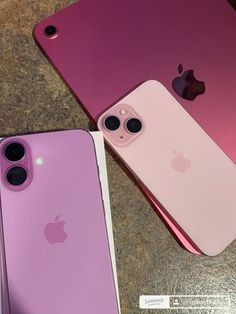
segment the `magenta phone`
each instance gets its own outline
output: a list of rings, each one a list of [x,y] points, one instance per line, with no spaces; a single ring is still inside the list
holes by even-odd
[[[107,234],[105,222],[103,204],[93,139],[88,132],[80,130],[72,130],[10,137],[2,141],[0,145],[1,173],[1,188],[2,240],[4,245],[3,258],[4,288],[8,290],[4,294],[7,298],[8,309],[5,313],[18,314],[77,313],[92,314],[96,313],[105,314],[118,314],[118,310]]]
[[[221,253],[236,237],[236,229],[235,225],[236,217],[236,197],[235,193],[236,181],[236,167],[232,161],[181,106],[163,85],[159,81],[149,80],[141,85],[105,112],[98,120],[98,128],[102,130],[107,141],[127,166],[138,178],[160,205],[160,212],[165,213],[176,223],[204,254],[212,256]]]
[[[137,85],[146,80],[155,79],[161,82],[177,99],[192,116],[218,144],[232,160],[236,163],[236,111],[235,100],[236,78],[236,40],[235,31],[236,27],[235,10],[232,1],[222,0],[195,1],[181,0],[123,0],[119,1],[111,0],[82,0],[41,22],[36,27],[34,33],[36,41],[64,78],[91,117],[96,120],[103,112]]]
[[[235,58],[236,52],[235,29],[236,24],[235,11],[231,4],[225,0],[215,0],[191,2],[184,0],[148,0],[122,0],[118,2],[114,0],[82,0],[59,12],[39,23],[34,30],[34,37],[39,46],[58,71],[81,102],[83,107],[92,119],[97,121],[99,116],[136,86],[149,79],[155,79],[161,82],[175,96],[178,101],[218,144],[232,160],[236,163],[236,108],[235,103],[236,73]],[[181,242],[185,240],[180,237]]]

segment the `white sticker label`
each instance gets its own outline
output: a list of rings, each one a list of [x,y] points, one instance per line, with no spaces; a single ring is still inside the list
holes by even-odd
[[[142,309],[206,309],[210,310],[214,309],[229,310],[230,308],[230,295],[141,295],[139,301],[139,307]]]
[[[142,295],[144,296],[140,296],[139,305],[141,309],[167,309],[170,307],[170,303],[169,296],[160,296],[154,295],[146,296]]]

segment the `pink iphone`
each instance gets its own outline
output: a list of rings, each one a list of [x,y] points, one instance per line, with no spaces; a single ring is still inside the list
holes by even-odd
[[[2,217],[1,226],[3,247],[4,295],[9,299],[4,301],[5,313],[18,314],[76,313],[91,314],[97,313],[106,314],[117,314],[118,310],[106,229],[103,204],[93,139],[88,132],[80,130],[72,130],[10,137],[2,141],[0,145],[1,173],[1,213]]]
[[[236,196],[235,192],[236,182],[236,167],[232,161],[194,120],[160,82],[152,80],[144,83],[129,94],[105,112],[98,120],[98,128],[104,132],[105,138],[122,160],[147,189],[159,204],[160,208],[193,242],[203,253],[210,256],[220,254],[236,237],[236,229],[235,225],[236,215]]]
[[[119,0],[82,0],[40,22],[34,30],[34,38],[39,46],[61,75],[77,97],[81,102],[84,109],[93,120],[97,121],[98,117],[137,85],[149,79],[155,79],[163,83],[178,101],[218,144],[232,160],[236,163],[236,108],[235,104],[236,74],[236,65],[235,61],[236,49],[235,30],[236,26],[235,11],[232,1],[222,0],[197,1],[179,0]],[[190,251],[197,253],[196,249],[174,227],[170,226],[180,240]]]

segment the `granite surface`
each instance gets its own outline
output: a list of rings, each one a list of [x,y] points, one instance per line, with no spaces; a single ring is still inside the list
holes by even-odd
[[[107,159],[113,220],[120,292],[122,310],[122,314],[168,313],[167,310],[139,310],[139,296],[144,294],[159,295],[193,295],[210,294],[219,295],[226,294],[231,296],[231,305],[229,310],[216,310],[211,313],[236,313],[236,240],[218,257],[194,256],[181,248],[155,213],[146,199],[109,153],[107,153]],[[38,48],[32,37],[32,29],[38,21],[52,14],[56,11],[72,3],[68,0],[39,0],[1,0],[0,7],[0,135],[6,135],[27,132],[74,128],[89,128],[89,123],[88,119],[68,89]],[[173,310],[169,313],[209,313],[208,310],[183,311],[179,310]]]

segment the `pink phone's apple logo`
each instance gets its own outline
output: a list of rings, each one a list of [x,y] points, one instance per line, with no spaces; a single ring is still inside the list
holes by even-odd
[[[191,161],[185,158],[183,154],[184,153],[178,153],[174,152],[174,156],[175,155],[171,162],[172,168],[179,172],[183,173],[187,171],[191,166]]]
[[[191,101],[195,99],[198,96],[205,93],[205,83],[202,81],[197,80],[194,75],[194,71],[192,70],[188,70],[184,72],[183,71],[183,67],[181,63],[178,68],[178,73],[179,71],[180,76],[176,77],[172,82],[172,86],[174,90],[179,96],[183,98]]]
[[[64,230],[64,228],[65,222],[60,220],[60,215],[59,215],[55,218],[54,222],[50,223],[47,224],[44,229],[44,233],[46,238],[49,243],[53,244],[58,243],[64,243],[68,235]]]

